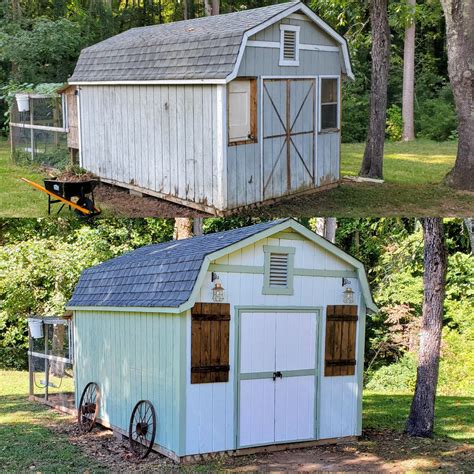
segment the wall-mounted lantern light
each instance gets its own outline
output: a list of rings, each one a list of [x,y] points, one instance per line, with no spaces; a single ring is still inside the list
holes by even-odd
[[[213,302],[218,303],[220,303],[224,301],[224,289],[219,279],[219,276],[214,272],[212,272],[211,281],[214,282],[214,286],[212,289],[212,298]]]
[[[351,287],[348,287],[344,290],[343,295],[343,300],[344,304],[353,304],[354,302],[354,294],[355,294]]]

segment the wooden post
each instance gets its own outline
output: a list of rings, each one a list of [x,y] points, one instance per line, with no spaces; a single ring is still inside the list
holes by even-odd
[[[30,143],[31,149],[31,153],[32,161],[34,161],[35,157],[35,147],[34,130],[35,129],[31,128],[30,139],[31,145]],[[34,124],[34,109],[33,102],[31,99],[30,104],[30,125],[33,126]]]
[[[29,353],[28,357],[29,367],[29,395],[32,396],[34,395],[34,378],[33,380],[34,375],[33,358],[31,354],[32,350],[32,339],[30,330],[28,327],[28,339]]]
[[[48,400],[49,378],[49,359],[45,358],[45,395],[44,397],[46,401]],[[48,355],[48,337],[47,326],[48,325],[44,324],[44,329],[45,349],[45,355]]]

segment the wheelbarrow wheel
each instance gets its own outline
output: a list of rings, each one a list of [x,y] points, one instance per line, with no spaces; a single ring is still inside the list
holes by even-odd
[[[94,210],[94,203],[90,198],[84,197],[80,197],[82,198],[79,198],[76,204],[81,207],[86,209],[91,212],[95,211]],[[81,216],[86,216],[87,218],[87,214],[85,214],[78,209],[75,209],[75,213]]]
[[[131,449],[136,456],[140,459],[146,458],[151,451],[153,446],[156,433],[156,415],[154,407],[150,401],[146,400],[140,400],[135,406],[131,415],[129,427],[129,440]]]
[[[78,422],[80,430],[85,433],[91,431],[95,425],[97,416],[98,416],[100,396],[100,390],[98,384],[94,382],[89,382],[85,387],[81,396],[78,412]]]

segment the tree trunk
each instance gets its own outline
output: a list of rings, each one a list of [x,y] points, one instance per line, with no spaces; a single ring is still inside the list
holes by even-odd
[[[183,218],[177,217],[175,219],[174,232],[173,239],[178,240],[189,238],[193,236],[193,220],[190,218]]]
[[[335,236],[337,225],[337,218],[316,218],[316,233],[332,243],[335,243]]]
[[[210,16],[212,15],[212,11],[211,0],[204,0],[204,6],[205,14],[206,16]]]
[[[386,122],[388,77],[389,69],[390,37],[388,18],[387,0],[370,0],[370,14],[372,33],[372,48],[371,52],[372,58],[370,105],[370,115],[367,141],[360,173],[360,176],[383,179],[383,158]]]
[[[412,436],[431,437],[433,433],[436,390],[437,385],[443,316],[443,306],[445,294],[445,282],[447,259],[444,238],[444,228],[441,218],[424,218],[422,222],[424,234],[424,293],[420,339],[419,356],[415,391],[405,431]]]
[[[212,15],[219,15],[220,11],[220,0],[212,0]]]
[[[463,220],[467,229],[470,240],[471,248],[471,253],[474,257],[474,218],[467,218]]]
[[[184,20],[188,20],[189,16],[188,9],[188,0],[183,0],[183,18]]]
[[[455,165],[445,178],[446,183],[455,188],[473,191],[474,187],[474,62],[473,58],[474,44],[474,0],[441,0],[446,20],[446,27],[448,62],[448,68],[450,80],[453,91],[458,119],[458,147]]]
[[[203,235],[203,217],[193,218],[193,232],[194,236],[198,236]]]
[[[416,5],[416,0],[407,0],[408,5],[413,9],[413,15],[407,23],[405,30],[404,49],[403,89],[402,102],[403,131],[402,138],[405,141],[410,141],[415,139],[414,120],[414,93],[415,71],[415,22],[414,17]]]

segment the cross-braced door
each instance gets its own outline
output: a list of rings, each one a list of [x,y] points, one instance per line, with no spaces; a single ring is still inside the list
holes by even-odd
[[[298,190],[310,187],[314,184],[314,167],[316,122],[315,117],[316,85],[315,79],[264,79],[263,85],[263,199],[271,199]]]

